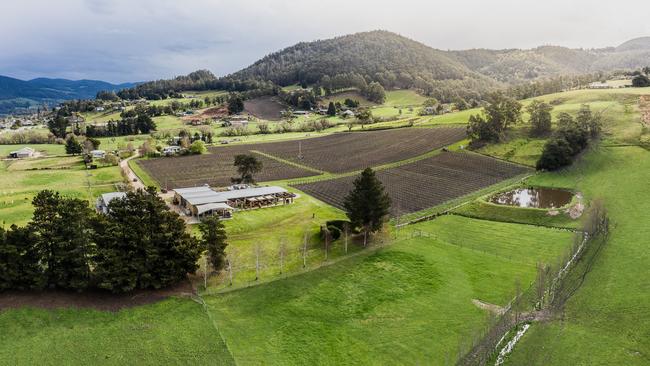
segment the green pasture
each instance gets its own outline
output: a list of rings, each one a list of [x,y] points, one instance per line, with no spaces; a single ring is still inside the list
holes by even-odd
[[[46,310],[27,308],[0,311],[0,329],[4,330],[0,347],[0,364],[7,365],[121,365],[128,364],[149,365],[172,364],[201,364],[234,365],[233,360],[211,321],[200,304],[187,299],[172,298],[159,303],[113,312],[79,309]]]
[[[206,297],[206,301],[236,362],[243,365],[262,364],[442,364],[455,361],[458,344],[484,326],[488,313],[472,304],[473,299],[504,306],[514,296],[516,280],[525,288],[534,278],[536,260],[552,260],[566,249],[571,242],[571,236],[568,232],[521,225],[485,222],[458,217],[446,216],[434,221],[416,225],[400,233],[401,238],[388,247],[374,251],[370,250],[327,267],[301,275],[242,290]],[[415,236],[415,230],[421,230],[430,236]]]
[[[33,209],[31,202],[34,196],[41,190],[48,189],[59,191],[64,195],[85,199],[93,203],[99,194],[115,191],[115,184],[123,181],[118,167],[106,167],[93,170],[86,170],[81,157],[51,157],[6,161],[0,162],[0,186],[0,221],[7,225],[14,224],[22,225],[31,219]]]

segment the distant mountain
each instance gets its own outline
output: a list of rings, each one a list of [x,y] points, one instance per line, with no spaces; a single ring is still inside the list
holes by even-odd
[[[117,91],[123,89],[135,87],[136,83],[113,84],[104,81],[88,80],[80,80],[76,81],[61,79],[38,78],[32,80],[26,81],[4,76],[0,76],[0,114],[5,114],[14,112],[14,111],[44,104],[53,105],[65,100],[78,99],[93,99],[100,90],[110,90]]]

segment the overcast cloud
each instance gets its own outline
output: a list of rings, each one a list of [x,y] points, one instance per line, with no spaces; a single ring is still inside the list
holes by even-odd
[[[547,44],[586,48],[614,46],[632,38],[650,35],[650,1],[622,0],[605,2],[581,0],[489,0],[422,1],[408,0],[328,0],[58,0],[3,0],[0,4],[0,74],[26,79],[42,76],[51,77],[100,79],[113,82],[136,81],[170,77],[205,68],[222,75],[235,71],[276,50],[298,42],[326,38],[365,30],[382,29],[396,32],[440,49],[495,48],[529,48]]]

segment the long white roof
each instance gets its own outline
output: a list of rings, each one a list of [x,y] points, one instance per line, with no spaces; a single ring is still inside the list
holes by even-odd
[[[211,203],[207,204],[196,206],[197,210],[197,214],[201,215],[202,214],[211,210],[215,210],[219,209],[226,210],[234,210],[232,207],[224,203]]]
[[[190,204],[195,206],[213,203],[224,203],[231,200],[278,194],[287,192],[287,190],[276,186],[269,187],[258,187],[220,192],[216,192],[207,187],[201,187],[178,189],[173,190]]]
[[[127,196],[125,192],[112,192],[110,193],[106,193],[101,195],[102,199],[107,206],[112,200],[117,199],[121,199]]]

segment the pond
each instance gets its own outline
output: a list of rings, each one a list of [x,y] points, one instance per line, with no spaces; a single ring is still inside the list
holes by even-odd
[[[497,194],[489,198],[488,201],[495,204],[515,206],[526,208],[543,208],[548,209],[559,208],[570,203],[573,197],[573,193],[566,190],[547,188],[520,188],[513,190]]]

